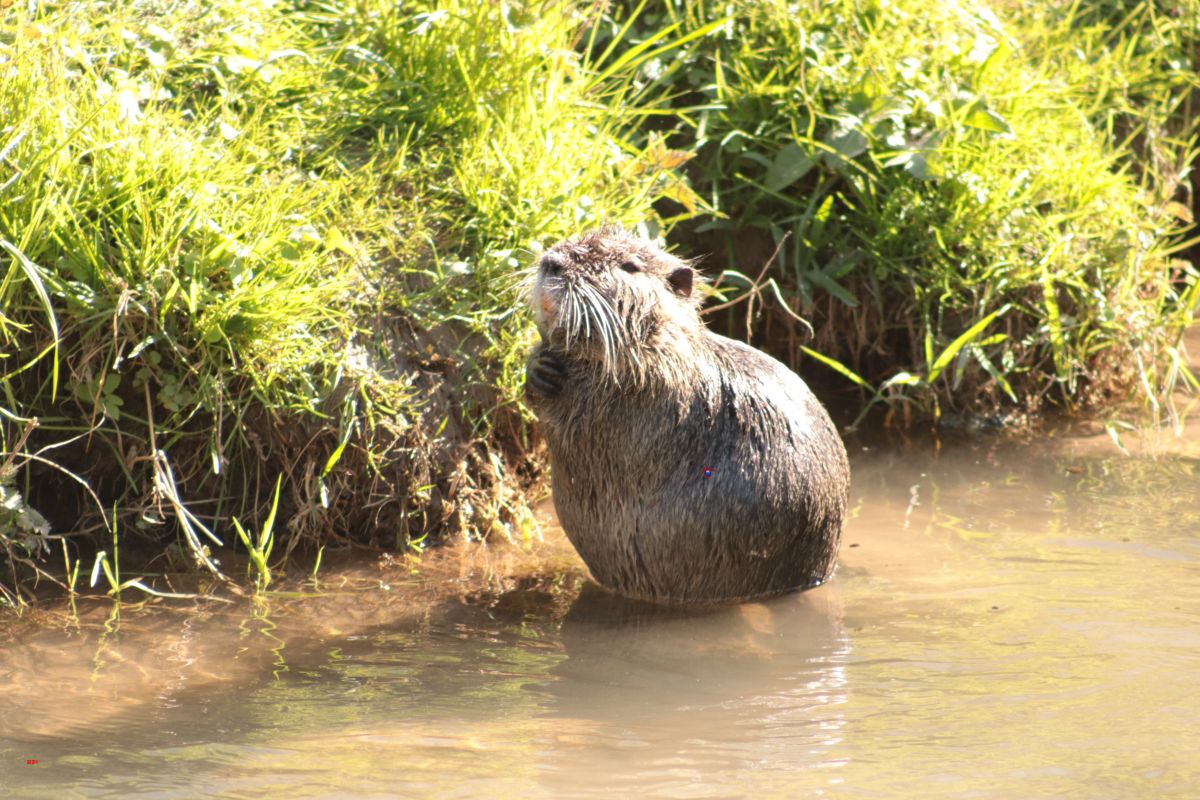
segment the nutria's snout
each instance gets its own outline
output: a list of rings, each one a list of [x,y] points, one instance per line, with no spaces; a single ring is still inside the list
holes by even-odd
[[[543,255],[539,261],[529,298],[537,326],[544,339],[549,339],[553,330],[557,327],[557,320],[563,286],[562,276],[566,263],[562,256],[551,252]]]

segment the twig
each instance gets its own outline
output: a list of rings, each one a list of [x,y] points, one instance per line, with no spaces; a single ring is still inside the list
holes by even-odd
[[[21,452],[31,432],[39,426],[39,420],[35,417],[26,421],[25,426],[19,439],[14,447],[6,456],[3,466],[0,466],[0,477],[8,473],[14,462]]]
[[[734,299],[721,304],[704,309],[701,313],[707,314],[730,307],[742,301],[760,294],[762,289],[761,283],[772,262],[776,257],[783,245],[791,235],[791,231],[787,231],[781,238],[771,255],[765,262],[757,278],[752,282],[751,287],[746,293]]]

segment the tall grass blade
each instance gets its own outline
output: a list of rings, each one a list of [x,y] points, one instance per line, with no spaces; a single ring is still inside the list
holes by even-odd
[[[991,323],[998,317],[1011,310],[1011,304],[1005,304],[971,326],[942,351],[932,365],[926,378],[926,382],[932,384],[946,367],[954,360],[962,348],[978,339]]]
[[[59,345],[61,338],[55,312],[38,267],[17,247],[5,239],[0,238],[0,246],[9,252],[15,262],[19,264],[35,294],[45,310],[47,322],[51,330],[53,339],[52,346],[53,355],[52,364],[50,401],[56,401],[59,375]]]

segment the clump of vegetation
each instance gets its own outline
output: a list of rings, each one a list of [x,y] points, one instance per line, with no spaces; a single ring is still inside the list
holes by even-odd
[[[722,216],[676,231],[682,246],[719,251],[713,265],[740,291],[775,250],[767,275],[790,312],[812,320],[813,338],[787,314],[769,315],[759,334],[761,343],[796,365],[813,356],[871,390],[868,397],[923,414],[1011,405],[1038,409],[1045,401],[1070,410],[1139,387],[1153,401],[1181,374],[1175,347],[1199,300],[1195,267],[1175,257],[1191,217],[1183,181],[1194,154],[1198,3],[990,4],[976,2],[880,3],[839,0],[808,4],[675,0],[662,16],[696,26],[728,15],[729,21],[686,69],[674,72],[680,118],[673,144],[696,152],[695,186]]]
[[[1190,214],[1179,191],[1193,159],[1197,0],[1038,4],[818,2],[676,0],[642,5],[272,0],[62,0],[0,7],[0,501],[0,551],[13,566],[47,552],[47,526],[72,537],[103,529],[107,546],[140,539],[170,546],[222,575],[216,543],[236,544],[240,528],[262,589],[271,575],[267,557],[306,542],[357,540],[398,547],[448,532],[525,537],[532,530],[525,492],[541,475],[531,417],[520,401],[523,360],[535,334],[513,295],[513,274],[548,243],[606,221],[671,235],[688,256],[710,254],[723,297],[772,291],[772,310],[748,336],[797,365],[811,356],[868,388],[866,399],[917,413],[1052,401],[1069,409],[1137,387],[1159,397],[1182,368],[1173,344],[1199,300],[1195,269],[1175,257]],[[114,570],[112,587],[142,586]]]
[[[260,521],[271,504],[271,488],[282,475],[289,550],[305,535],[375,538],[391,545],[446,529],[485,531],[522,522],[523,503],[507,473],[527,462],[526,418],[517,401],[520,358],[531,333],[515,316],[511,272],[541,244],[607,219],[633,225],[654,219],[651,202],[682,185],[636,135],[631,77],[639,62],[585,61],[575,48],[587,19],[581,11],[460,2],[399,5],[395,3],[150,2],[17,4],[0,12],[0,271],[4,450],[9,452],[28,418],[41,424],[15,460],[26,499],[69,533],[105,513],[68,476],[85,481],[126,520],[123,536],[179,535],[199,562],[218,571],[209,543],[234,541],[231,517]],[[7,526],[0,538],[20,549],[29,538]]]

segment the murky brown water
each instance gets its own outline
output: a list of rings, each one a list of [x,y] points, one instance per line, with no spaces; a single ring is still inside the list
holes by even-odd
[[[118,622],[105,602],[81,601],[78,621],[52,610],[1,621],[9,632],[0,652],[0,796],[27,797],[542,797],[1153,798],[1200,795],[1200,426],[1183,438],[1152,437],[1124,456],[1104,436],[1047,438],[1021,445],[981,442],[855,453],[855,515],[847,530],[839,572],[828,586],[800,595],[695,616],[633,608],[588,590],[573,554],[555,536],[529,553],[472,548],[429,556],[420,568],[369,564],[327,571],[320,598],[272,598],[257,607],[166,606],[124,611]]]

